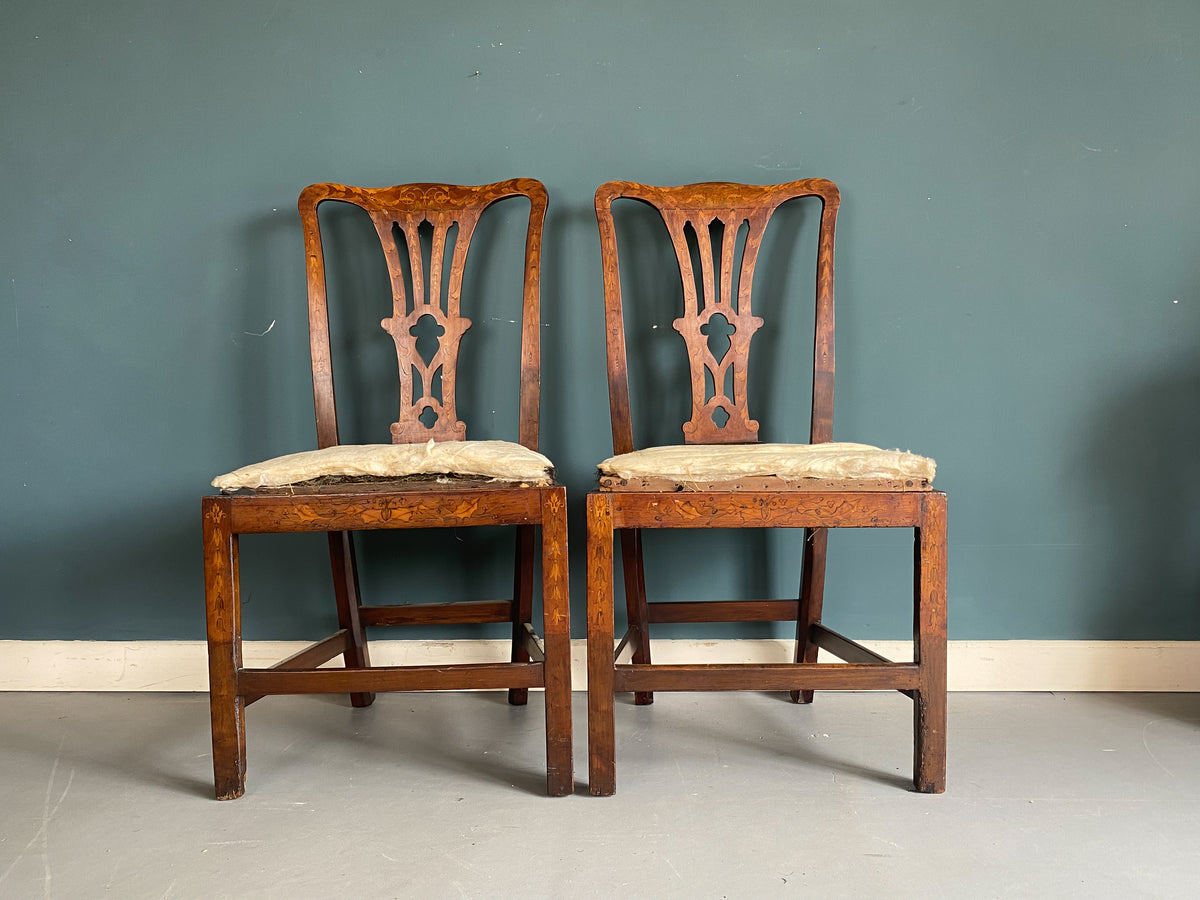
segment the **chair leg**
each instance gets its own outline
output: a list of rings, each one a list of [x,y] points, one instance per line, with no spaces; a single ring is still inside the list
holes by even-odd
[[[335,597],[340,628],[349,632],[350,646],[344,655],[345,666],[358,668],[370,666],[369,655],[365,633],[359,618],[360,599],[359,586],[352,534],[348,532],[329,532],[328,536]],[[356,692],[349,695],[353,707],[368,707],[375,699],[374,692]]]
[[[914,787],[920,793],[942,793],[945,789],[946,770],[947,664],[947,542],[946,495],[931,492],[925,498],[924,516],[915,538],[915,561],[914,658],[920,665],[920,685],[914,696]]]
[[[824,528],[805,529],[800,592],[800,607],[797,623],[797,634],[794,660],[798,663],[816,663],[818,655],[818,648],[811,638],[813,625],[821,622],[828,530]],[[791,701],[798,703],[812,703],[814,694],[812,690],[799,689],[790,691]]]
[[[566,796],[574,792],[571,702],[571,659],[566,497],[565,488],[557,487],[542,491],[542,553],[543,625],[545,646],[544,677],[547,754],[547,791],[550,796]]]
[[[244,698],[239,694],[238,672],[242,664],[238,553],[237,535],[232,534],[228,499],[208,496],[202,504],[210,704],[215,792],[218,800],[236,799],[244,794],[246,763]]]
[[[613,627],[613,552],[612,497],[602,493],[592,493],[587,496],[587,617],[589,792],[597,797],[615,794],[615,757]]]
[[[650,636],[642,548],[642,537],[640,529],[621,529],[622,562],[625,587],[628,625],[635,648],[632,655],[632,662],[636,664],[651,664]],[[649,705],[653,703],[653,692],[635,692],[635,705]]]
[[[526,648],[524,624],[532,621],[533,575],[535,556],[535,526],[517,526],[515,573],[512,606],[512,661],[516,663],[528,662],[530,658]],[[517,706],[527,705],[528,688],[510,688],[508,692],[508,703]]]

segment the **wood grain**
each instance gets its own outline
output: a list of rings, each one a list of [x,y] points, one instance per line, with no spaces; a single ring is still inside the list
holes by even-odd
[[[497,623],[512,621],[512,601],[459,601],[443,603],[420,603],[384,606],[375,605],[362,608],[359,616],[365,626],[438,625],[493,622]]]
[[[622,642],[631,645],[633,663],[648,664],[652,661],[649,625],[653,620],[649,613],[644,572],[641,531],[635,529],[622,529],[620,533],[628,628]],[[635,705],[649,705],[653,703],[653,692],[635,692]]]
[[[709,528],[780,527],[806,528],[831,527],[914,527],[920,522],[922,493],[826,492],[748,492],[655,493],[651,492],[614,493],[614,525],[624,528]]]
[[[817,662],[819,647],[813,639],[814,632],[821,620],[823,606],[828,530],[824,528],[810,528],[805,528],[799,595],[800,607],[796,625],[796,640],[794,658],[795,663],[812,664]],[[790,691],[792,702],[806,704],[813,702],[814,693],[810,688]]]
[[[231,513],[237,533],[393,529],[427,527],[456,527],[473,525],[536,524],[540,517],[540,488],[497,487],[490,489],[456,489],[452,486],[439,491],[404,491],[307,495],[267,495],[239,494],[231,496]]]
[[[615,731],[613,701],[614,681],[613,648],[614,640],[612,494],[590,493],[587,498],[587,630],[588,708],[589,791],[592,795],[607,796],[615,793]]]
[[[326,693],[347,693],[355,690],[386,691],[479,690],[506,688],[515,685],[526,688],[543,686],[542,666],[534,663],[516,664],[506,662],[416,666],[377,666],[360,669],[332,668],[298,669],[253,668],[240,670],[239,679],[248,693],[277,694]]]
[[[771,621],[796,621],[799,604],[798,600],[742,600],[720,601],[701,601],[687,601],[653,602],[648,604],[648,621],[652,623],[692,623],[715,622]],[[635,658],[633,662],[641,662]]]
[[[865,479],[785,478],[777,476],[747,476],[696,481],[685,481],[659,476],[636,476],[625,479],[617,476],[600,475],[599,486],[607,490],[626,492],[643,492],[647,491],[687,493],[694,492],[741,491],[754,492],[828,492],[832,491],[873,492],[917,491],[932,490],[931,482],[924,478],[893,479],[879,478]]]
[[[942,793],[946,788],[947,744],[946,728],[947,708],[946,685],[947,646],[947,497],[938,491],[925,497],[925,515],[915,540],[914,557],[916,603],[914,613],[914,659],[920,664],[921,678],[914,704],[914,781],[916,790],[926,793]]]
[[[572,699],[570,661],[570,616],[566,495],[565,489],[560,486],[542,491],[542,558],[544,653],[543,665],[545,694],[547,759],[547,791],[550,796],[565,796],[574,792],[571,705]]]
[[[548,794],[563,795],[573,790],[569,621],[565,490],[558,484],[538,487],[465,478],[443,483],[428,480],[310,485],[205,498],[202,505],[215,784],[219,799],[239,797],[245,790],[245,705],[269,694],[347,692],[354,706],[366,706],[380,690],[508,689],[511,703],[524,704],[530,687],[545,687]],[[478,186],[418,184],[373,189],[321,183],[305,189],[299,202],[307,259],[310,343],[318,447],[338,444],[324,251],[317,209],[325,201],[347,202],[365,210],[375,224],[392,286],[392,315],[380,323],[396,345],[401,399],[398,420],[389,426],[393,442],[460,439],[467,434],[455,405],[456,370],[463,336],[471,322],[459,313],[463,273],[471,240],[483,211],[504,198],[523,197],[530,203],[523,272],[518,440],[536,451],[539,433],[541,240],[547,200],[545,187],[529,178]],[[352,532],[364,530],[485,526],[516,525],[517,543],[512,599],[446,603],[362,604]],[[239,533],[327,532],[339,631],[270,668],[242,667],[237,537]],[[367,626],[511,622],[512,662],[372,667],[366,639]],[[417,350],[415,327],[428,316],[441,331],[435,352],[423,358]],[[539,642],[532,623],[540,525],[544,643]],[[422,231],[430,233],[429,264],[423,262]],[[339,654],[344,657],[344,668],[319,667]],[[435,378],[441,381],[440,397],[433,389]]]
[[[239,592],[237,536],[231,532],[228,498],[207,497],[202,501],[207,633],[209,656],[209,685],[215,791],[218,799],[233,799],[243,795],[245,788],[246,757],[244,688],[238,680],[242,661],[241,608]]]
[[[789,663],[727,664],[659,664],[651,666],[619,665],[615,667],[615,691],[647,690],[658,691],[786,691],[799,687],[807,689],[866,690],[910,690],[918,687],[920,676],[917,664],[888,662],[872,665],[827,663],[810,665]]]
[[[393,294],[393,315],[380,323],[396,343],[400,385],[399,419],[391,426],[392,441],[399,443],[429,440],[460,440],[466,437],[466,424],[457,418],[455,398],[459,341],[472,323],[459,314],[463,274],[472,237],[484,210],[500,200],[521,195],[530,201],[530,217],[526,243],[523,296],[519,442],[536,450],[540,361],[540,268],[542,232],[548,199],[544,186],[532,179],[514,179],[487,185],[414,184],[372,189],[328,183],[311,185],[302,192],[298,205],[303,226],[308,267],[310,346],[319,448],[339,444],[330,344],[326,270],[318,209],[323,202],[336,201],[358,206],[372,218],[387,266]],[[413,328],[427,315],[443,330],[434,355],[427,363],[418,352]],[[431,259],[426,271],[418,231],[427,223],[432,228]],[[449,277],[443,285],[444,258],[451,226],[456,226]],[[432,394],[433,375],[441,374],[441,400]],[[437,414],[431,427],[420,420],[427,409]],[[406,289],[405,267],[412,285],[411,297]],[[403,249],[395,240],[396,233],[403,237]]]
[[[939,792],[945,786],[945,496],[921,479],[789,480],[772,476],[713,478],[693,484],[663,477],[603,478],[588,498],[589,786],[593,795],[615,792],[613,691],[635,691],[636,703],[650,703],[654,691],[739,690],[787,690],[795,702],[812,703],[814,690],[897,690],[911,697],[914,708],[914,785],[918,791]],[[682,426],[685,443],[744,443],[758,440],[759,422],[751,416],[746,388],[751,339],[780,310],[763,308],[753,290],[753,275],[767,227],[778,205],[793,198],[814,197],[822,202],[816,265],[810,444],[833,441],[834,361],[834,237],[840,197],[836,186],[822,178],[760,187],[717,182],[666,188],[612,181],[596,190],[595,205],[602,252],[608,385],[614,454],[635,451],[618,246],[612,206],[627,198],[654,207],[664,222],[682,286],[682,309],[672,324],[682,337],[690,371],[691,416]],[[804,547],[797,600],[709,600],[654,602],[646,597],[641,528],[804,528]],[[901,527],[915,529],[914,632],[918,652],[913,663],[894,663],[822,625],[828,528]],[[652,662],[650,624],[670,622],[765,621],[794,619],[797,637],[793,664],[657,665]],[[629,626],[618,653],[627,646],[633,650],[631,663],[615,664],[613,653],[613,533],[620,530]],[[847,660],[842,663],[817,665],[818,650],[823,647]],[[728,329],[728,348],[709,338],[721,323]]]
[[[334,592],[339,624],[348,639],[346,648],[343,653],[344,665],[348,668],[358,668],[370,666],[370,659],[364,627],[365,623],[360,620],[361,599],[352,533],[346,531],[328,532],[328,537]],[[351,705],[357,708],[369,706],[375,699],[373,692],[361,691],[350,694]]]
[[[528,525],[523,525],[516,528],[516,543],[513,596],[508,606],[507,618],[512,624],[512,653],[511,658],[513,662],[525,662],[530,660],[527,642],[527,631],[532,620],[532,611],[534,584],[536,527]],[[526,705],[528,700],[528,690],[520,688],[509,688],[508,701],[510,705],[521,706]]]
[[[604,277],[609,382],[615,454],[630,452],[634,448],[630,411],[619,260],[612,208],[617,199],[632,199],[651,206],[661,215],[676,256],[684,294],[682,315],[672,323],[686,343],[692,392],[692,413],[682,432],[687,443],[737,443],[757,440],[758,423],[750,416],[747,393],[750,341],[764,320],[752,314],[754,272],[763,236],[775,210],[789,199],[817,197],[822,203],[821,235],[818,246],[816,327],[817,367],[822,376],[820,390],[814,387],[812,442],[829,441],[832,430],[833,318],[833,236],[840,197],[837,187],[826,179],[809,179],[778,185],[707,183],[664,188],[628,182],[610,182],[597,189],[595,204],[601,242]],[[712,354],[703,328],[719,313],[733,326],[728,349],[719,361]],[[738,230],[746,227],[741,260],[734,259]],[[719,255],[710,246],[710,228],[719,232]],[[729,418],[720,426],[712,418],[719,407]],[[712,379],[714,394],[707,397],[706,374]],[[694,272],[693,252],[700,258],[701,273]],[[724,391],[728,374],[732,379],[732,396]]]

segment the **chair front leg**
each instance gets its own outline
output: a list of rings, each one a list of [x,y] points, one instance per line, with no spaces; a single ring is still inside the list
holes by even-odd
[[[587,501],[587,612],[589,793],[598,797],[615,794],[614,656],[613,546],[612,497],[601,492],[588,494]]]
[[[238,554],[238,538],[231,530],[230,505],[226,498],[210,497],[204,499],[202,507],[210,704],[215,792],[218,800],[236,799],[244,794],[246,763],[244,698],[239,694],[238,671],[242,665],[242,650]]]
[[[930,493],[925,497],[923,519],[915,539],[915,561],[914,659],[920,665],[920,685],[914,696],[914,787],[918,792],[939,794],[945,790],[946,770],[947,666],[947,530],[945,493]]]
[[[543,587],[544,677],[547,753],[547,791],[550,796],[566,796],[574,792],[571,704],[571,658],[567,529],[565,488],[556,487],[542,491],[542,581]]]

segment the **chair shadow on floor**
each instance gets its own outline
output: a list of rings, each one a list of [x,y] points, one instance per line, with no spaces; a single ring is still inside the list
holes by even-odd
[[[537,749],[543,735],[542,692],[531,691],[527,707],[510,706],[504,691],[477,691],[451,697],[403,693],[380,694],[373,706],[355,710],[339,696],[304,695],[272,698],[247,710],[248,717],[260,719],[254,727],[260,732],[260,762],[253,764],[264,793],[295,780],[295,773],[337,759],[340,770],[350,774],[362,767],[364,775],[385,770],[390,761],[430,781],[444,781],[447,785],[498,784],[532,796],[545,797],[545,773]],[[263,738],[272,741],[272,747],[261,747]],[[431,702],[440,704],[440,713],[429,706]]]
[[[6,718],[4,752],[45,761],[52,782],[64,783],[64,770],[71,779],[76,769],[93,769],[115,785],[160,787],[172,792],[206,798],[212,796],[209,773],[207,698],[202,694],[158,694],[104,695],[91,704],[89,712],[80,713],[76,693],[58,695],[66,705],[64,715],[55,711],[56,698],[40,694],[23,696],[38,704],[39,715],[29,714],[23,727],[15,716]],[[141,724],[129,730],[118,727],[121,715],[109,715],[110,703],[152,703],[155,707],[152,717],[138,714]],[[180,766],[180,760],[189,760],[186,766]]]
[[[408,716],[404,709],[452,698],[402,694],[382,695],[375,706],[355,711],[340,694],[270,698],[247,711],[250,718],[258,720],[249,740],[261,753],[253,770],[263,784],[261,798],[288,789],[298,770],[327,771],[326,762],[336,757],[346,772],[385,766],[389,759],[449,785],[498,784],[532,796],[545,796],[545,774],[537,751],[542,735],[541,693],[533,691],[528,707],[510,707],[504,691],[467,693],[456,699],[454,709],[436,713],[426,708]],[[211,801],[211,766],[207,696],[197,693],[108,695],[94,704],[92,713],[79,713],[76,695],[63,693],[64,714],[55,713],[54,700],[37,695],[13,695],[17,702],[37,703],[41,714],[9,718],[4,737],[4,754],[43,761],[57,796],[78,768],[94,770],[115,786],[158,789]],[[122,716],[109,714],[112,703],[152,704],[150,713],[130,713],[143,724],[128,730],[113,726]],[[28,784],[30,790],[45,790],[41,781]]]
[[[678,713],[670,718],[666,715],[669,706],[688,702],[685,694],[668,695],[656,703],[659,713],[653,713],[653,707],[635,706],[631,693],[627,702],[617,702],[627,719],[619,729],[631,740],[642,732],[636,717],[645,716],[645,725],[661,731],[661,740],[679,743],[681,750],[692,741],[724,748],[739,746],[747,753],[744,766],[775,762],[787,767],[794,777],[826,778],[828,774],[872,781],[885,787],[911,790],[912,778],[904,774],[905,765],[889,768],[857,762],[848,758],[843,747],[836,752],[826,753],[820,747],[820,741],[829,738],[829,734],[818,730],[811,715],[813,707],[798,709],[786,692],[748,692],[739,699],[738,715],[732,719],[719,721]],[[902,751],[910,744],[911,711],[901,697],[895,701],[896,728],[880,728],[880,722],[872,716],[873,742],[894,745]],[[816,697],[816,703],[838,702],[827,694]],[[896,755],[890,748],[879,757],[890,762]],[[760,704],[758,698],[769,701],[781,700],[785,702]],[[660,761],[670,758],[659,751]],[[661,722],[654,722],[655,714],[663,718]],[[649,762],[630,769],[646,768]]]

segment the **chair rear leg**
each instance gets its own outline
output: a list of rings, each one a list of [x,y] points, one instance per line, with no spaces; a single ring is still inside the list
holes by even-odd
[[[947,542],[946,495],[930,492],[924,499],[925,508],[922,523],[916,534],[914,560],[914,659],[920,667],[919,687],[914,696],[914,785],[916,792],[940,793],[945,790],[946,764],[947,674]]]
[[[209,683],[215,793],[218,800],[236,799],[244,794],[246,763],[244,698],[239,694],[238,671],[242,665],[238,549],[237,536],[231,533],[228,501],[218,497],[210,497],[203,500],[203,529]]]
[[[632,662],[636,664],[651,664],[650,638],[641,533],[640,529],[621,529],[622,563],[625,587],[628,626],[634,646]],[[635,705],[649,705],[653,703],[654,696],[652,692],[635,692]]]
[[[800,604],[797,627],[794,661],[798,663],[816,663],[818,655],[818,648],[811,638],[812,626],[821,621],[828,531],[824,528],[805,529],[800,590]],[[791,701],[798,703],[812,703],[814,691],[801,689],[790,691]]]
[[[351,532],[329,532],[328,536],[335,597],[340,628],[346,630],[350,638],[350,645],[344,655],[346,667],[370,667],[366,635],[359,617],[359,610],[361,603],[353,538]],[[375,699],[374,692],[356,692],[349,695],[353,707],[368,707]]]
[[[512,606],[512,658],[513,663],[528,662],[530,658],[525,643],[525,624],[532,621],[533,576],[535,557],[535,525],[522,525],[517,527],[515,571]],[[527,705],[528,688],[509,688],[508,693],[509,705]]]
[[[543,669],[546,725],[547,767],[547,791],[550,796],[566,796],[574,792],[573,767],[570,620],[568,578],[568,556],[565,488],[556,487],[542,491],[542,562],[544,657]]]

